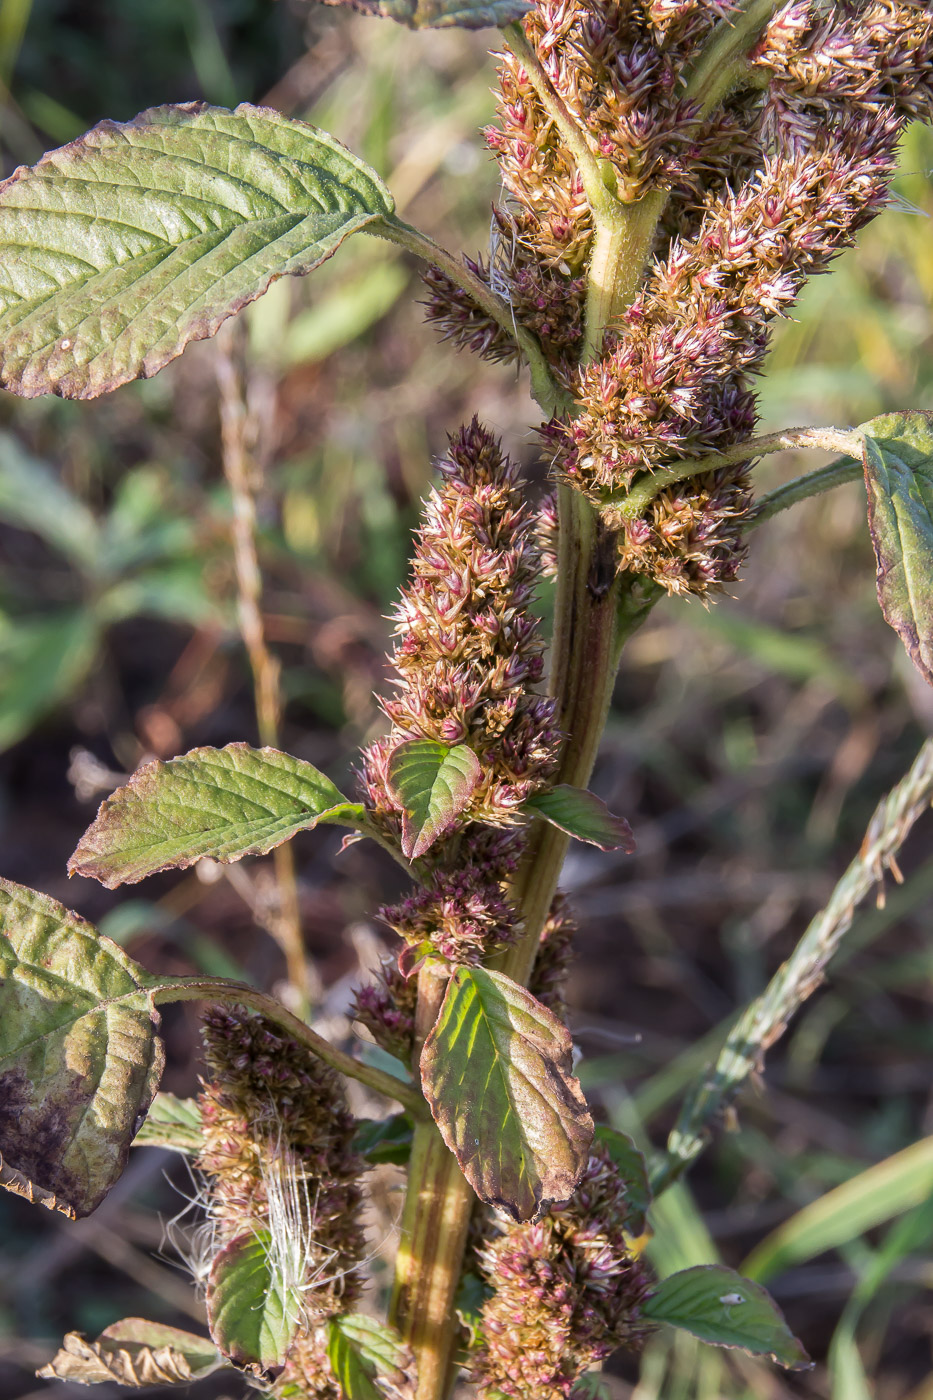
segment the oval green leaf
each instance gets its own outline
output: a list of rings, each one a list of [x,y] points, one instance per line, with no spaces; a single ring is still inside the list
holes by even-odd
[[[75,914],[47,896],[0,879],[0,1185],[74,1216],[87,1215],[97,1206],[123,1171],[137,1123],[153,1099],[163,1067],[162,1046],[155,1033],[159,1017],[145,988],[145,975],[116,945]]]
[[[439,837],[448,831],[467,806],[481,775],[479,760],[467,744],[449,747],[434,741],[416,740],[400,744],[392,753],[388,767],[388,779],[393,795],[403,808],[402,849],[405,856],[412,861],[424,854]]]
[[[260,295],[281,275],[308,273],[331,255],[348,235],[392,214],[393,198],[376,174],[328,134],[269,109],[243,104],[232,112],[200,102],[150,109],[124,125],[106,121],[72,143],[45,155],[35,168],[21,167],[0,186],[0,384],[25,397],[52,392],[66,397],[92,398],[134,378],[151,376],[179,354],[188,342],[212,335],[226,318]]]
[[[635,842],[631,827],[626,820],[611,813],[605,803],[593,793],[567,784],[561,784],[525,800],[523,810],[543,818],[556,827],[577,839],[596,846],[605,851],[622,849],[629,855],[635,851]]]
[[[655,1293],[643,1306],[645,1317],[681,1328],[704,1341],[719,1346],[739,1349],[757,1355],[765,1354],[789,1369],[806,1369],[811,1363],[800,1342],[790,1331],[778,1307],[763,1287],[722,1265],[700,1265],[671,1275],[660,1283]]]
[[[480,968],[458,967],[451,978],[436,1025],[425,1042],[420,1063],[424,1093],[443,1137],[479,1197],[521,1222],[539,1217],[551,1203],[568,1201],[581,1178],[593,1136],[593,1123],[572,1067],[572,1041],[564,1024],[522,987],[503,974]]]
[[[862,425],[864,474],[868,497],[868,521],[876,559],[878,600],[886,620],[899,635],[916,667],[933,684],[933,413],[914,411],[880,416]]]
[[[88,1343],[80,1334],[73,1332],[65,1336],[62,1347],[50,1363],[36,1373],[40,1378],[62,1380],[80,1384],[109,1383],[131,1388],[162,1387],[168,1385],[188,1385],[211,1374],[227,1363],[211,1340],[167,1325],[138,1318],[127,1318],[106,1328],[95,1343]]]
[[[358,1314],[349,1314],[332,1320],[328,1327],[328,1358],[346,1400],[385,1400],[388,1395],[394,1400],[414,1400],[413,1358],[410,1349],[402,1340],[396,1329],[373,1318]]]
[[[530,0],[454,0],[324,0],[328,4],[345,5],[364,14],[390,18],[412,29],[432,27],[461,27],[472,29],[503,26],[522,17],[531,9]]]
[[[301,1298],[289,1291],[277,1277],[271,1263],[271,1238],[267,1230],[242,1234],[226,1245],[214,1259],[208,1280],[206,1302],[211,1336],[225,1356],[239,1366],[251,1366],[266,1371],[283,1365],[296,1331],[301,1312]]]
[[[272,748],[254,749],[241,742],[219,749],[201,748],[168,762],[155,761],[140,768],[126,785],[106,800],[69,861],[68,872],[96,878],[109,888],[136,882],[163,869],[188,867],[205,856],[227,864],[250,854],[264,854],[301,831],[326,822],[360,827],[364,819],[363,807],[349,802],[326,776],[310,764]]]

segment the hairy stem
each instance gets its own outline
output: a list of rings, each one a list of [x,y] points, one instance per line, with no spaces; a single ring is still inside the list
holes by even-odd
[[[253,680],[258,731],[261,745],[278,747],[281,712],[280,663],[267,646],[261,607],[262,581],[256,545],[257,522],[256,497],[259,484],[259,468],[254,449],[258,433],[257,415],[248,409],[243,377],[236,359],[235,331],[231,324],[219,334],[216,370],[220,401],[223,468],[230,489],[233,513],[232,534],[240,631],[248,654]],[[312,990],[308,962],[304,950],[293,848],[285,843],[273,852],[278,904],[275,918],[269,921],[269,928],[285,955],[289,983],[301,1009],[308,1009]]]
[[[862,439],[859,433],[829,427],[788,429],[745,440],[700,458],[687,459],[653,471],[637,480],[625,494],[607,494],[604,504],[613,505],[622,516],[628,519],[637,519],[658,495],[671,484],[731,465],[785,450],[805,448],[843,451],[848,454],[847,461],[860,451]],[[822,490],[838,483],[831,480]]]
[[[399,1103],[418,1120],[423,1121],[428,1117],[428,1110],[422,1095],[412,1086],[377,1068],[364,1064],[332,1045],[273,997],[250,986],[226,979],[193,977],[173,979],[163,983],[153,976],[144,986],[155,1005],[186,1001],[205,1001],[226,1005],[244,1006],[260,1014],[307,1048],[321,1060],[340,1073],[356,1080],[389,1099]]]
[[[861,462],[845,456],[815,471],[796,478],[776,488],[759,499],[745,523],[745,529],[749,530],[764,523],[782,511],[812,497],[826,492],[850,481],[863,479],[864,471]]]
[[[933,740],[926,740],[905,778],[879,803],[870,822],[860,850],[837,885],[826,907],[813,919],[790,958],[779,969],[761,995],[751,1002],[733,1026],[715,1063],[706,1069],[685,1101],[668,1142],[668,1154],[653,1183],[656,1192],[673,1182],[701,1152],[709,1137],[711,1122],[733,1098],[748,1076],[760,1066],[765,1052],[783,1033],[790,1018],[821,983],[824,971],[852,924],[856,907],[874,887],[881,887],[886,867],[899,879],[896,856],[914,824],[933,801]]]

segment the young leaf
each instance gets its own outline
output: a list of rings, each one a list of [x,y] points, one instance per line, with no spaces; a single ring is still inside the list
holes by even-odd
[[[265,854],[300,831],[311,829],[320,822],[359,826],[363,817],[363,807],[349,802],[329,780],[310,764],[272,748],[254,749],[243,743],[232,743],[223,749],[201,748],[168,762],[155,761],[141,767],[126,785],[104,801],[93,824],[84,835],[69,862],[69,872],[96,878],[109,888],[135,882],[166,868],[185,868],[205,856],[228,864],[248,854]]]
[[[804,1369],[811,1364],[803,1347],[790,1331],[779,1309],[764,1288],[722,1265],[699,1265],[671,1275],[660,1282],[655,1293],[644,1305],[643,1312],[646,1317],[682,1328],[706,1342],[723,1347],[737,1348],[753,1354],[766,1354],[788,1369]]]
[[[325,0],[330,4],[346,5],[364,14],[388,17],[413,29],[454,26],[475,29],[487,27],[501,27],[522,17],[531,7],[529,0],[488,0],[487,4],[479,0]]]
[[[270,1258],[271,1237],[266,1230],[242,1234],[226,1245],[214,1259],[208,1280],[206,1301],[210,1334],[224,1355],[237,1365],[257,1367],[264,1371],[283,1365],[297,1327],[301,1302],[300,1296],[292,1294],[275,1274]]]
[[[97,1206],[121,1174],[138,1121],[147,1110],[157,1088],[163,1061],[162,1046],[155,1034],[159,1019],[146,988],[146,976],[119,947],[51,898],[0,879],[0,1160],[3,1186],[74,1216],[87,1215]]]
[[[626,1232],[636,1236],[644,1230],[646,1213],[652,1201],[645,1158],[628,1136],[604,1124],[597,1124],[593,1138],[605,1147],[626,1188],[626,1201],[630,1212],[625,1223]]]
[[[373,171],[327,134],[269,109],[242,104],[234,112],[196,102],[150,109],[124,125],[106,121],[72,143],[45,155],[35,168],[20,167],[0,188],[0,384],[27,398],[51,391],[66,397],[92,398],[135,378],[152,376],[191,342],[212,335],[226,318],[262,294],[273,280],[285,274],[306,274],[330,256],[347,236],[392,214],[392,196]]]
[[[861,425],[869,526],[876,558],[878,600],[886,620],[897,631],[916,667],[933,684],[933,413],[914,411],[881,416]]]
[[[551,1203],[569,1200],[585,1167],[594,1127],[578,1082],[572,1072],[571,1039],[566,1027],[525,989],[502,974],[481,968],[458,967],[450,980],[438,1019],[424,1045],[421,1060],[423,1090],[446,1143],[456,1155],[466,1178],[481,1199],[501,1209],[519,1222],[538,1218]]]
[[[416,740],[400,744],[391,755],[388,768],[388,780],[394,796],[403,808],[402,851],[412,861],[424,854],[437,839],[449,829],[466,806],[481,776],[480,764],[472,749],[464,743],[451,748],[434,741]]]
[[[181,1099],[170,1093],[158,1092],[142,1125],[134,1140],[133,1146],[150,1145],[169,1149],[189,1155],[196,1155],[201,1151],[203,1144],[201,1112],[197,1101],[193,1099]]]
[[[522,809],[543,818],[576,839],[592,844],[605,851],[621,848],[630,855],[635,849],[634,837],[628,821],[612,814],[602,799],[590,792],[564,783],[527,799]]]
[[[62,1380],[80,1384],[111,1383],[133,1388],[187,1384],[209,1375],[227,1363],[211,1340],[167,1325],[130,1317],[106,1328],[95,1343],[88,1343],[80,1334],[73,1332],[66,1334],[61,1348],[51,1362],[36,1373],[40,1378]]]
[[[390,1394],[393,1400],[410,1400],[414,1395],[413,1358],[410,1350],[393,1327],[363,1315],[349,1314],[332,1320],[328,1327],[328,1358],[346,1400],[384,1400]]]

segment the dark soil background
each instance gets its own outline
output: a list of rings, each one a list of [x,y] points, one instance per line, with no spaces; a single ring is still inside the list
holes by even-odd
[[[563,876],[581,925],[570,996],[581,1075],[602,1117],[661,1146],[687,1083],[702,1068],[732,1012],[757,992],[790,950],[857,850],[876,800],[906,770],[933,723],[933,701],[879,615],[861,486],[853,484],[759,530],[740,584],[713,608],[664,602],[628,650],[593,787],[635,826],[638,854],[622,858],[575,845]],[[99,800],[144,759],[257,736],[250,674],[236,628],[229,503],[221,468],[214,346],[198,345],[156,379],[92,404],[1,400],[0,486],[16,451],[34,458],[35,495],[27,507],[0,502],[0,874],[46,891],[97,923],[151,970],[224,973],[276,989],[285,962],[261,923],[272,863],[160,876],[114,895],[64,869]],[[359,745],[378,732],[387,620],[433,460],[464,417],[477,411],[527,467],[531,492],[542,489],[532,406],[521,378],[456,356],[420,322],[418,273],[375,240],[359,239],[304,283],[280,283],[246,318],[251,382],[262,395],[266,471],[260,511],[267,633],[283,664],[284,746],[347,785]],[[288,0],[179,0],[146,8],[124,0],[0,4],[0,120],[8,169],[107,116],[125,120],[147,104],[203,96],[220,104],[264,100],[334,131],[389,179],[407,216],[452,248],[483,248],[495,178],[477,129],[491,117],[489,35],[421,34]],[[933,895],[933,818],[923,819],[902,852],[906,882],[860,914],[837,970],[801,1012],[688,1181],[655,1208],[653,1253],[659,1267],[721,1259],[735,1266],[796,1211],[919,1140],[933,1141],[930,912]],[[931,1400],[933,1219],[920,1208],[933,1179],[933,1151],[910,1196],[899,1177],[871,1191],[869,1215],[814,1241],[768,1283],[817,1365],[795,1376],[681,1340],[656,1339],[643,1363],[613,1361],[609,1392],[636,1400],[712,1400],[721,1397]],[[74,1225],[6,1195],[0,1201],[0,1396],[69,1400],[73,1388],[33,1378],[70,1328],[92,1336],[121,1316],[142,1315],[192,1328],[202,1311],[159,1223],[181,1211],[192,1188],[176,1158],[146,1147],[94,1217]],[[905,145],[902,202],[804,298],[798,319],[782,328],[762,392],[763,426],[860,421],[881,410],[931,405],[933,272],[931,140],[914,131]],[[401,875],[378,850],[325,831],[296,838],[301,914],[325,1030],[350,1045],[349,986],[371,972],[389,941],[373,910],[400,890]],[[166,1010],[167,1089],[184,1096],[198,1087],[197,1008]],[[909,1204],[917,1227],[860,1314],[846,1303]],[[85,509],[112,550],[106,564],[75,552]],[[817,464],[787,456],[759,468],[764,488]],[[383,1242],[373,1246],[376,1281],[399,1201],[387,1183]],[[244,1392],[229,1374],[202,1384],[204,1396]]]

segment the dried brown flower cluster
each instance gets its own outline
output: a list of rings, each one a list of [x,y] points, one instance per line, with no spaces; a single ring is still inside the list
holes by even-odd
[[[831,6],[794,0],[775,16],[748,60],[747,77],[704,117],[698,100],[689,100],[691,65],[699,44],[730,7],[712,3],[610,3],[605,0],[556,0],[538,5],[523,22],[527,39],[591,155],[602,164],[606,186],[630,209],[649,194],[661,198],[658,240],[638,294],[605,339],[600,357],[582,365],[584,281],[595,228],[573,160],[520,59],[501,55],[499,126],[488,133],[509,199],[510,250],[493,275],[479,263],[474,269],[510,301],[516,318],[539,335],[543,349],[578,406],[544,432],[559,475],[599,507],[619,534],[620,570],[649,577],[673,593],[705,594],[733,580],[743,557],[742,520],[749,507],[748,463],[690,479],[659,495],[641,517],[631,521],[617,507],[638,474],[716,452],[749,438],[755,423],[753,377],[763,363],[774,321],[788,312],[808,277],[821,271],[885,205],[903,121],[933,117],[933,7],[918,0],[859,0]],[[508,336],[460,293],[435,278],[428,314],[460,342],[493,357],[505,357]]]
[[[206,1203],[212,1253],[244,1234],[285,1232],[291,1252],[290,1270],[299,1259],[302,1278],[292,1280],[300,1297],[301,1316],[292,1350],[273,1391],[282,1400],[293,1394],[313,1394],[325,1400],[338,1400],[341,1394],[327,1360],[324,1324],[329,1318],[347,1311],[360,1290],[358,1270],[364,1255],[364,1239],[359,1217],[362,1198],[358,1181],[364,1166],[351,1147],[355,1126],[337,1076],[304,1048],[257,1015],[243,1010],[208,1007],[203,1022],[204,1052],[208,1075],[199,1097],[205,1143],[194,1166],[207,1178]]]
[[[480,1335],[481,1346],[472,1366],[481,1397],[506,1396],[510,1400],[566,1400],[583,1371],[621,1346],[639,1347],[649,1328],[640,1311],[648,1292],[648,1275],[624,1236],[628,1214],[621,1178],[602,1147],[594,1148],[574,1200],[536,1223],[511,1227],[478,1253],[482,1270],[494,1292],[483,1308]]]
[[[412,581],[404,591],[394,620],[398,639],[392,659],[398,678],[398,694],[382,703],[393,725],[391,735],[365,750],[364,773],[367,806],[389,839],[398,842],[402,812],[387,777],[387,766],[397,745],[411,739],[429,739],[448,745],[468,743],[479,759],[482,775],[453,833],[432,847],[424,888],[382,915],[415,947],[428,943],[445,957],[470,961],[512,939],[514,916],[505,896],[505,883],[513,872],[520,852],[519,807],[553,775],[561,737],[554,723],[553,702],[534,691],[544,669],[538,623],[530,609],[540,568],[532,513],[522,500],[517,469],[502,452],[498,441],[475,420],[452,440],[448,459],[439,465],[444,482],[430,494],[416,546]]]

